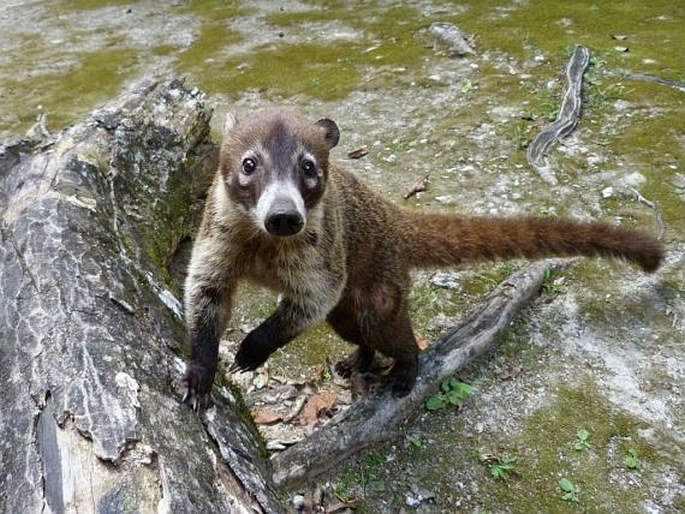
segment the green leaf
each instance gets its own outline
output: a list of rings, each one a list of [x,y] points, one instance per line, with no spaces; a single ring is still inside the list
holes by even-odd
[[[577,502],[578,500],[578,498],[575,492],[571,492],[567,493],[562,496],[562,500],[567,501],[572,501]]]
[[[628,450],[628,455],[624,459],[624,464],[630,469],[635,470],[639,468],[640,464],[638,457],[637,450],[633,449]]]
[[[505,479],[506,475],[506,470],[502,469],[499,465],[494,465],[490,468],[490,472],[492,476],[496,479]]]
[[[425,405],[427,409],[432,411],[440,409],[444,407],[445,403],[444,399],[442,395],[437,394],[429,397],[427,400]]]
[[[568,493],[575,493],[575,487],[571,481],[565,478],[561,478],[558,483],[562,490]]]
[[[576,441],[573,446],[574,450],[579,451],[581,451],[589,448],[590,446],[587,442],[583,441]]]
[[[511,470],[515,467],[517,460],[515,457],[504,457],[500,462],[499,466],[507,470]]]
[[[457,392],[455,391],[450,391],[446,396],[448,402],[453,405],[459,405],[461,402],[461,398]]]
[[[450,392],[450,381],[447,379],[441,383],[441,388],[444,393],[446,393]]]
[[[463,382],[458,382],[455,389],[459,393],[462,398],[465,398],[472,394],[473,388],[471,385]]]
[[[587,430],[583,429],[580,429],[577,433],[577,438],[581,441],[585,441],[589,438],[590,434]]]

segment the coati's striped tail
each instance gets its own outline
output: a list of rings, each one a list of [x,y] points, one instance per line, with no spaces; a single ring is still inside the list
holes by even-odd
[[[513,217],[509,218],[461,217],[437,214],[420,214],[415,211],[403,211],[407,218],[401,224],[404,230],[399,235],[414,267],[447,266],[474,260],[525,258],[534,259],[556,256],[578,256],[613,257],[637,263],[645,272],[655,272],[663,258],[663,248],[655,238],[645,233],[614,226],[599,222],[586,222],[550,217]]]

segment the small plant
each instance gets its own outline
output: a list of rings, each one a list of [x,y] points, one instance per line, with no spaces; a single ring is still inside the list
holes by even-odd
[[[428,439],[424,436],[422,435],[418,435],[416,436],[412,436],[409,440],[410,443],[412,448],[416,449],[420,449],[425,448],[428,443]]]
[[[576,440],[573,445],[574,450],[578,451],[582,451],[591,448],[591,444],[588,441],[590,434],[586,429],[580,429],[576,435]]]
[[[345,503],[353,502],[357,497],[355,490],[360,488],[364,478],[357,472],[349,469],[341,478],[341,479],[333,484],[333,492],[338,499]]]
[[[526,136],[526,131],[525,126],[521,124],[516,124],[514,128],[511,139],[517,150],[524,150],[528,145],[528,139]]]
[[[595,55],[590,58],[590,65],[597,69],[601,69],[606,67],[606,60],[604,57]]]
[[[565,492],[561,498],[562,500],[572,502],[579,502],[578,495],[579,490],[571,481],[565,478],[563,478],[558,481],[559,487]]]
[[[440,390],[428,398],[425,405],[427,409],[432,411],[441,409],[449,405],[459,406],[472,392],[472,386],[454,378],[444,380],[441,384]]]
[[[390,146],[390,150],[394,153],[404,152],[405,151],[409,149],[409,144],[406,140],[400,139],[396,139],[391,142]]]
[[[516,474],[515,468],[517,463],[517,458],[505,455],[501,457],[491,454],[483,453],[479,451],[478,456],[479,461],[484,464],[487,465],[491,476],[497,480],[506,480],[510,474]]]
[[[608,103],[623,99],[628,91],[623,84],[617,83],[605,85],[600,79],[594,79],[588,83],[588,91],[586,96],[584,99],[585,103],[588,108],[597,108]]]
[[[548,293],[558,293],[564,290],[563,289],[560,279],[555,276],[555,271],[551,268],[546,268],[543,274],[543,281],[542,286],[544,291]]]
[[[628,454],[623,461],[625,465],[628,469],[635,470],[639,469],[640,465],[640,462],[638,458],[638,454],[636,449],[632,448],[628,450]]]
[[[490,467],[490,473],[495,479],[499,479],[503,480],[507,478],[509,472],[513,471],[515,467],[516,463],[516,458],[510,457],[504,457],[497,462],[493,463]]]

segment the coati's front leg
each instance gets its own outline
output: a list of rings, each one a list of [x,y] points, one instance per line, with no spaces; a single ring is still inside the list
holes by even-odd
[[[230,371],[243,371],[254,370],[264,363],[273,352],[284,346],[301,333],[313,323],[323,318],[330,308],[331,302],[324,298],[317,298],[313,296],[287,297],[282,299],[274,313],[255,329],[251,331],[241,343]]]
[[[189,280],[187,284],[186,315],[190,336],[191,361],[187,365],[184,380],[187,386],[187,391],[183,401],[191,403],[195,409],[208,406],[209,400],[209,395],[217,368],[219,342],[230,316],[233,289],[232,285],[218,286],[212,283]]]

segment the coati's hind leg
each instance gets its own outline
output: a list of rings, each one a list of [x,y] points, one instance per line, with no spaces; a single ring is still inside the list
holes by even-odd
[[[375,354],[374,349],[365,342],[355,313],[342,301],[327,317],[327,321],[340,337],[348,342],[359,346],[349,356],[339,361],[335,364],[335,370],[342,378],[350,378],[354,372],[364,373],[369,371],[373,363]]]
[[[369,337],[376,349],[385,355],[393,358],[395,362],[391,371],[386,380],[386,384],[392,391],[394,396],[400,397],[408,394],[413,389],[418,371],[418,350],[408,311],[405,306],[401,306],[398,312],[392,316],[380,319],[378,328]]]
[[[394,284],[379,283],[352,293],[329,315],[328,321],[342,338],[359,345],[358,349],[351,355],[336,365],[336,371],[343,376],[349,376],[354,370],[367,371],[373,362],[374,350],[378,350],[385,355],[394,359],[395,363],[386,381],[386,385],[392,389],[394,395],[403,396],[410,392],[415,382],[418,369],[418,351],[410,319],[401,288]]]
[[[368,372],[371,368],[374,360],[375,354],[374,350],[366,345],[362,346],[361,345],[345,358],[338,361],[335,365],[335,370],[342,378],[350,378],[354,372],[364,373]]]

